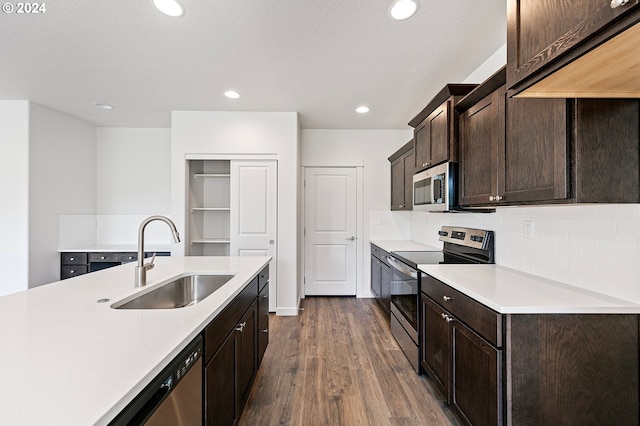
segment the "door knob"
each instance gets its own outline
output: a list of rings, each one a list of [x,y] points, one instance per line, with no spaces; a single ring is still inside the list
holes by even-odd
[[[346,240],[351,241],[353,241],[357,238],[354,236],[350,236],[352,237],[346,238]]]
[[[269,244],[272,245],[276,242],[273,240],[269,240]]]

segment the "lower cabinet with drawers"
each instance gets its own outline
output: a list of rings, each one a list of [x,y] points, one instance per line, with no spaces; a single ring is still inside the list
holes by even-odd
[[[428,275],[423,273],[420,308],[421,366],[463,423],[474,425],[500,425],[639,424],[639,375],[638,360],[639,316],[629,314],[501,314]]]
[[[204,330],[204,425],[235,425],[239,420],[249,395],[254,379],[267,347],[269,338],[268,317],[269,296],[268,291],[269,270],[267,265]]]
[[[108,252],[61,252],[60,257],[60,278],[61,280],[111,267],[120,265],[126,263],[133,262],[138,260],[138,252],[116,252],[110,251]],[[158,256],[170,256],[170,252],[145,252],[145,258],[153,257],[154,253]]]

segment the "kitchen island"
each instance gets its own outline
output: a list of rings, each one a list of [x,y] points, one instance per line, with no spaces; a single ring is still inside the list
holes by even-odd
[[[0,374],[5,384],[0,392],[0,424],[15,425],[106,425],[196,336],[235,298],[270,261],[270,257],[168,257],[155,259],[155,268],[148,272],[147,287],[134,288],[134,262],[6,296],[0,298],[0,338],[2,342]],[[177,309],[119,310],[110,308],[112,304],[173,280],[191,274],[214,274],[235,275],[229,282],[196,305]]]

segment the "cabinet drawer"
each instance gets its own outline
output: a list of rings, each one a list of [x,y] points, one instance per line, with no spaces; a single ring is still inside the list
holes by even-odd
[[[65,265],[61,267],[61,279],[65,279],[80,275],[87,274],[87,265]]]
[[[494,311],[470,297],[435,279],[423,273],[421,283],[423,292],[437,303],[498,348],[502,346],[502,315]]]
[[[87,253],[79,253],[72,252],[68,253],[61,253],[61,263],[64,265],[81,265],[87,263]]]
[[[239,319],[241,318],[257,297],[258,277],[255,277],[240,294],[238,294],[222,312],[205,328],[204,337],[205,339],[204,344],[205,364],[211,359],[221,345],[237,324]]]
[[[265,285],[268,284],[269,280],[269,266],[267,265],[258,275],[259,284],[258,288],[262,291]]]
[[[258,296],[258,324],[262,323],[269,314],[269,285],[268,282],[260,292]]]
[[[105,253],[89,253],[89,262],[118,262],[119,260],[119,253],[107,252]]]
[[[138,254],[134,252],[127,252],[123,253],[119,253],[118,256],[118,260],[122,263],[127,263],[137,261],[138,257]]]

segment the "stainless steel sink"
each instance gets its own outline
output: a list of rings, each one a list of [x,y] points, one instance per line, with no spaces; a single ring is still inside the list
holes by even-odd
[[[117,309],[170,309],[181,308],[197,304],[217,290],[234,277],[236,275],[191,275],[176,280],[163,285],[149,292],[130,300],[126,299],[115,303],[110,308]]]

